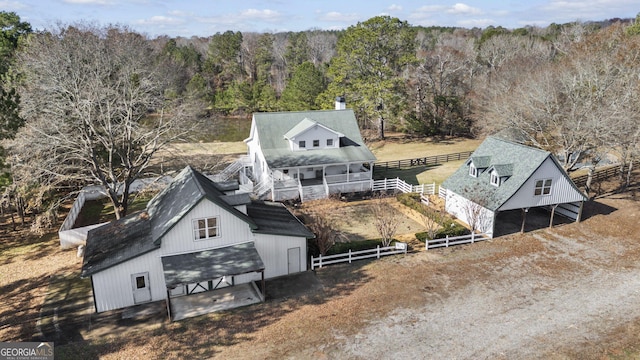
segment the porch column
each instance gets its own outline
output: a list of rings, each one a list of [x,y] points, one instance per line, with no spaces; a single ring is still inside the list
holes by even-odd
[[[172,321],[171,312],[170,295],[170,290],[171,289],[167,288],[167,295],[166,300],[167,312],[170,323]]]
[[[525,224],[526,220],[526,215],[529,209],[530,208],[522,208],[522,218],[521,233],[524,233]]]
[[[264,302],[266,299],[265,282],[264,271],[265,270],[261,271],[261,275],[262,279],[261,278],[262,290],[262,297]]]
[[[559,204],[553,204],[552,207],[550,219],[549,228],[551,228],[553,227],[553,223],[554,215],[556,209]]]

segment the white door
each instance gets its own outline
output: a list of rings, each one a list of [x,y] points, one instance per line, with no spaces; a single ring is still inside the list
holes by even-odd
[[[151,292],[149,284],[149,272],[144,272],[146,273],[131,274],[133,292],[134,302],[136,304],[147,302],[151,301]]]
[[[300,249],[301,248],[298,247],[294,248],[289,248],[288,251],[288,274],[300,272]]]

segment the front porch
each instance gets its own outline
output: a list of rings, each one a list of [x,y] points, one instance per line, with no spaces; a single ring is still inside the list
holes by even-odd
[[[253,281],[252,282],[226,287],[219,289],[188,295],[170,298],[170,308],[171,320],[176,321],[213,312],[231,309],[246,306],[264,301],[264,297]]]
[[[299,198],[303,201],[325,198],[332,194],[358,192],[371,190],[373,174],[372,167],[373,163],[354,163],[352,164],[346,164],[328,165],[280,169],[274,170],[272,174],[272,185],[271,192],[273,201],[278,201]]]

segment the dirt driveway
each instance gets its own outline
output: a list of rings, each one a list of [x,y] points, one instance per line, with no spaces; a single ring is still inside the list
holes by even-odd
[[[364,280],[349,291],[332,297],[308,311],[304,307],[251,335],[252,340],[220,350],[220,358],[239,358],[250,348],[259,358],[322,359],[517,359],[528,358],[563,359],[637,358],[640,354],[640,241],[640,206],[636,201],[624,199],[606,199],[587,206],[583,223],[566,224],[521,235],[516,234],[477,244],[388,258],[366,264],[362,268],[336,267],[323,269],[317,273],[328,291],[330,286],[341,286],[334,274]],[[297,333],[313,334],[305,339]]]

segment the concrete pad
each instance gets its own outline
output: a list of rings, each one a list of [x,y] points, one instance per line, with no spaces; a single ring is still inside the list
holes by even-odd
[[[172,320],[176,321],[217,311],[225,310],[254,304],[263,301],[262,297],[257,288],[253,283],[247,283],[199,293],[170,298]]]

